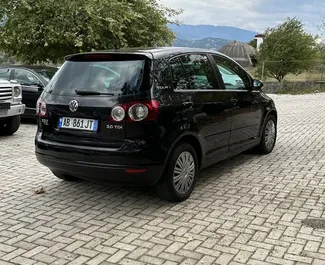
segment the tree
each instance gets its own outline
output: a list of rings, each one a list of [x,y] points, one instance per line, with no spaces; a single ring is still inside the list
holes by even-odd
[[[6,54],[0,53],[0,64],[14,64],[15,62],[15,60],[14,59],[7,56]]]
[[[256,50],[257,48],[257,40],[256,39],[252,39],[248,44],[255,48]]]
[[[175,37],[173,32],[168,29],[167,24],[176,22],[168,19],[176,15],[181,11],[165,7],[159,4],[158,0],[40,0],[1,0],[0,9],[0,15],[5,23],[0,30],[0,50],[9,55],[28,63],[47,62],[57,62],[62,60],[65,55],[73,53],[95,50],[101,50],[114,48],[169,45]]]
[[[278,26],[274,28],[266,29],[264,41],[260,48],[259,57],[260,66],[259,67],[259,72],[261,72],[262,64],[264,64],[264,75],[275,78],[282,84],[283,81],[286,75],[291,74],[297,74],[310,69],[315,64],[314,60],[316,60],[318,55],[315,39],[312,35],[304,31],[302,22],[296,18],[289,18]]]
[[[318,44],[319,58],[323,61],[325,61],[325,44],[321,43],[322,44]]]
[[[325,17],[324,17],[321,25],[318,26],[318,30],[319,30],[321,35],[318,37],[323,38],[324,38],[325,32]]]

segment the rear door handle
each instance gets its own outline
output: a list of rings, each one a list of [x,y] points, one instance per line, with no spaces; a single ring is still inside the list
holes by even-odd
[[[193,106],[193,102],[183,102],[182,105],[186,107],[190,107]]]
[[[237,99],[233,97],[233,98],[230,99],[230,102],[235,104],[236,102],[237,104]]]

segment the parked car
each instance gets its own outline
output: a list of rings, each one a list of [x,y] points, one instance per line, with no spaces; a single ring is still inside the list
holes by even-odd
[[[13,82],[11,83],[6,80],[0,79],[0,135],[10,135],[15,133],[19,129],[20,125],[20,115],[24,114],[25,106],[21,101],[22,97],[22,92],[21,85],[17,83]]]
[[[125,183],[132,185],[154,185],[160,196],[171,201],[182,201],[188,198],[193,191],[199,170],[252,148],[263,154],[271,153],[276,142],[277,128],[277,112],[273,100],[261,91],[263,83],[253,79],[239,64],[224,55],[210,50],[183,48],[159,48],[146,50],[115,51],[84,53],[67,56],[64,64],[43,92],[37,103],[38,127],[35,139],[37,160],[46,166],[59,178],[65,180],[73,180],[82,179],[101,182],[105,181]],[[237,79],[243,81],[235,88],[226,86],[218,67],[222,67],[237,75]]]
[[[22,101],[26,106],[26,110],[23,117],[34,118],[36,117],[36,103],[44,88],[48,83],[58,69],[56,67],[36,66],[27,66],[13,65],[11,66],[4,66],[0,67],[0,78],[12,81],[13,80],[18,82],[22,87]]]

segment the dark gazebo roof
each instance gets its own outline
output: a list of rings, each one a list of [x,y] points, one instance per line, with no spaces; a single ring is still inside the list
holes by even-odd
[[[224,54],[230,57],[245,67],[248,67],[253,65],[252,60],[253,56],[254,58],[256,54],[256,49],[247,43],[238,42],[234,41],[222,47],[219,51]]]

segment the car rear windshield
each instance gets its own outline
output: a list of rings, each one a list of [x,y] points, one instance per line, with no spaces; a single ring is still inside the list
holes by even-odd
[[[144,85],[146,61],[144,58],[133,58],[128,56],[127,60],[124,56],[121,61],[118,57],[111,57],[104,59],[101,57],[96,58],[95,56],[83,57],[80,56],[75,59],[66,61],[49,83],[46,89],[47,92],[59,95],[75,95],[79,93],[90,94],[92,92],[101,94],[120,95],[127,95],[142,92],[145,88],[145,83]]]

